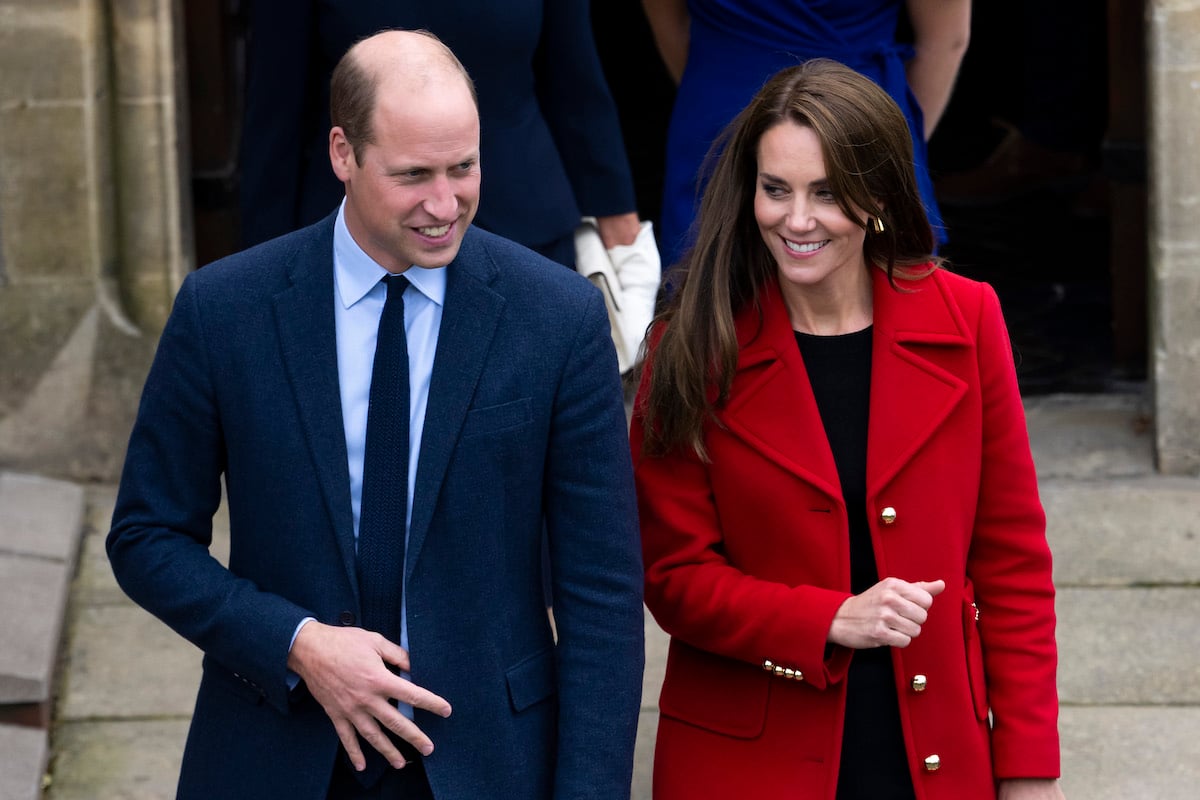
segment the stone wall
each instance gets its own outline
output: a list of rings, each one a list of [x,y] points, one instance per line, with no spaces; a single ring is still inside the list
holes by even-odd
[[[177,138],[180,77],[174,32],[178,0],[0,0],[0,376],[0,466],[80,479],[112,480],[117,474],[154,341],[179,282],[190,267],[186,200]]]
[[[1193,0],[1149,0],[1147,7],[1149,142],[1149,232],[1151,380],[1153,386],[1158,469],[1167,474],[1200,474],[1200,340],[1200,79],[1200,4]]]

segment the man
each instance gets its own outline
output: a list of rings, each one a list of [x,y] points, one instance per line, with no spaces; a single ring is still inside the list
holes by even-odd
[[[603,299],[587,280],[520,246],[470,226],[479,197],[479,123],[471,82],[449,49],[424,32],[389,31],[364,39],[349,51],[333,77],[330,159],[347,195],[340,209],[322,222],[210,265],[186,278],[162,337],[131,438],[107,550],[125,592],[204,651],[204,671],[179,779],[179,798],[505,798],[628,798],[643,664],[641,570],[622,394]],[[211,518],[220,501],[223,474],[232,535],[228,568],[210,557]],[[548,533],[557,641],[546,613],[541,577],[542,525]],[[406,413],[381,413],[397,401]]]

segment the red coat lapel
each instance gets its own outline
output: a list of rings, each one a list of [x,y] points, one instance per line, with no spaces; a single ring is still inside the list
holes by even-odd
[[[717,414],[718,420],[753,449],[836,499],[840,499],[841,493],[836,468],[811,387],[778,286],[773,281],[763,292],[761,317],[757,309],[746,309],[736,319],[740,349],[738,366],[728,405]]]
[[[944,284],[935,276],[916,282],[898,281],[899,289],[891,288],[883,271],[874,269],[874,322],[868,465],[868,493],[873,494],[889,481],[937,430],[966,392],[966,383],[939,363],[938,352],[969,345],[968,329]],[[736,322],[741,351],[728,405],[717,413],[718,421],[755,451],[838,500],[841,495],[836,467],[782,297],[775,282],[763,291],[761,310],[748,309],[739,314]]]
[[[898,288],[891,288],[883,271],[874,269],[874,322],[867,478],[869,496],[879,492],[935,433],[967,392],[967,382],[946,368],[944,356],[947,349],[970,346],[969,330],[948,290],[937,273],[920,281],[897,281]]]

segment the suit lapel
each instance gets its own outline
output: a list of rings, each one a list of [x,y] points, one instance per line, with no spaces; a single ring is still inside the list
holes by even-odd
[[[333,219],[332,215],[299,245],[288,269],[291,286],[275,296],[275,313],[284,367],[291,385],[303,430],[308,442],[325,503],[351,585],[357,589],[353,527],[345,437],[341,412],[335,336],[332,249]]]
[[[458,255],[448,268],[446,295],[433,370],[418,463],[405,568],[406,582],[410,577],[426,538],[439,492],[477,385],[506,301],[488,286],[497,274],[497,267],[475,236],[468,232]]]
[[[718,415],[719,421],[753,450],[836,499],[841,497],[840,482],[815,399],[778,286],[773,281],[763,291],[761,317],[756,309],[745,309],[737,318],[738,340],[742,344],[730,402]]]
[[[874,270],[874,320],[867,479],[869,496],[878,492],[936,432],[966,393],[966,383],[937,361],[947,348],[969,346],[968,328],[944,283],[935,275],[917,282],[897,281],[901,289],[892,289],[881,270]]]

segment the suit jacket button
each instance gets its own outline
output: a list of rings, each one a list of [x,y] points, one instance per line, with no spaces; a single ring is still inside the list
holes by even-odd
[[[927,684],[927,679],[925,675],[921,674],[917,674],[912,679],[911,685],[913,690],[914,691],[919,693],[925,691]]]
[[[940,757],[936,754],[928,755],[924,760],[924,767],[927,772],[936,772],[940,767]]]
[[[884,525],[891,525],[896,521],[897,513],[893,507],[889,506],[882,509],[880,513],[880,519]]]
[[[338,621],[341,626],[353,626],[356,620],[355,615],[350,611],[342,611],[338,616]]]

